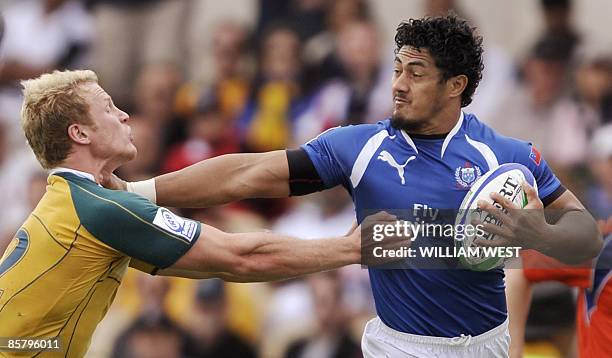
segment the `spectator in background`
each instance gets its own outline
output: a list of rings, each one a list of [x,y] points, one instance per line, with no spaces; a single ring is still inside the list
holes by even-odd
[[[178,358],[186,356],[186,349],[188,338],[182,330],[166,316],[141,316],[129,326],[127,330],[117,339],[112,356],[114,358]]]
[[[589,125],[589,135],[598,126],[606,122],[612,121],[612,114],[609,107],[612,103],[612,59],[609,55],[584,53],[579,62],[575,75],[575,84],[576,98],[583,121]]]
[[[101,80],[101,84],[115,100],[120,108],[130,108],[132,88],[139,67],[154,63],[163,63],[180,67],[182,63],[185,37],[185,23],[184,19],[188,11],[189,1],[177,0],[87,0],[92,5],[95,21],[96,37],[94,43],[94,67]]]
[[[580,41],[580,37],[572,22],[573,11],[572,4],[572,0],[540,0],[541,8],[543,13],[543,17],[545,28],[542,37],[555,36],[562,39],[567,45],[571,53],[576,49]]]
[[[310,335],[291,344],[285,354],[285,358],[342,358],[361,357],[361,351],[359,346],[350,335],[348,328],[344,310],[341,304],[342,300],[342,289],[337,270],[310,276],[308,279],[316,318],[316,327]]]
[[[299,232],[307,239],[316,239],[331,235],[344,235],[350,228],[354,221],[354,207],[344,188],[339,187],[297,199],[297,204],[277,220],[273,227],[273,231],[293,235]],[[316,320],[317,302],[312,299],[311,289],[306,280],[293,280],[280,283],[275,287],[270,300],[271,304],[267,312],[266,323],[267,338],[282,346],[281,342],[303,336],[305,331],[309,331],[317,324]],[[367,271],[358,266],[349,266],[337,270],[337,282],[340,286],[340,304],[348,322],[359,324],[362,318],[370,319],[374,313],[371,290]]]
[[[202,102],[216,101],[228,126],[234,126],[234,122],[243,110],[248,97],[251,75],[248,70],[249,55],[246,44],[247,31],[242,25],[230,20],[223,20],[215,28],[212,35],[212,45],[211,49],[213,70],[214,77],[211,82],[202,87],[194,83],[185,83],[177,93],[177,110],[183,117],[190,117],[202,107]]]
[[[191,335],[192,341],[189,347],[188,356],[204,358],[215,358],[219,357],[228,358],[244,358],[255,357],[255,353],[251,346],[227,328],[227,304],[225,292],[225,283],[219,279],[209,279],[200,281],[196,290],[196,293],[189,331]]]
[[[157,318],[161,318],[167,315],[165,311],[165,304],[170,288],[170,278],[168,277],[151,276],[147,275],[139,274],[137,278],[137,289],[142,300],[140,310],[141,308],[140,316],[150,319]]]
[[[80,1],[54,0],[29,0],[14,2],[3,10],[6,24],[6,33],[0,49],[3,59],[3,65],[0,69],[0,119],[8,124],[10,144],[23,149],[24,143],[19,120],[22,98],[19,81],[35,77],[52,70],[79,67],[86,64],[86,55],[93,33],[91,20]]]
[[[590,168],[594,178],[594,181],[587,190],[585,194],[586,200],[585,204],[592,213],[594,217],[598,218],[602,221],[602,225],[612,217],[612,123],[602,127],[596,131],[591,142]]]
[[[25,194],[18,206],[9,206],[7,211],[3,214],[0,223],[0,252],[3,252],[21,225],[28,215],[36,206],[46,191],[47,181],[47,173],[38,169],[29,173],[15,173],[23,179],[25,174]]]
[[[239,24],[231,22],[222,22],[215,30],[213,34],[213,46],[212,50],[216,76],[211,87],[212,92],[211,96],[216,98],[223,115],[227,120],[230,126],[244,108],[247,99],[249,87],[249,74],[245,69],[245,59],[249,55],[246,50],[246,39],[248,34],[245,28]],[[205,92],[204,97],[208,94]]]
[[[258,152],[286,148],[292,141],[292,121],[296,116],[302,106],[300,83],[301,70],[300,47],[300,41],[298,35],[290,26],[283,24],[276,24],[269,28],[263,35],[259,53],[259,68],[248,104],[238,123],[241,140],[244,151]]]
[[[354,221],[354,211],[353,204],[343,187],[339,187],[304,197],[297,198],[297,204],[275,222],[272,231],[294,236],[299,232],[302,238],[313,239],[322,238],[327,236],[344,235],[349,229]]]
[[[296,119],[295,134],[297,143],[303,143],[325,130],[339,125],[364,123],[387,117],[390,113],[391,105],[388,96],[388,83],[390,74],[381,63],[378,33],[374,24],[370,22],[355,22],[345,26],[338,36],[337,51],[337,57],[341,65],[342,74],[338,77],[329,81],[318,91],[314,94],[306,111]]]
[[[188,121],[188,138],[184,141],[170,148],[163,161],[162,172],[165,173],[175,171],[209,158],[238,151],[238,143],[235,139],[233,127],[227,125],[227,120],[223,113],[222,109],[217,103],[215,98],[201,100],[208,103],[201,103],[198,107],[197,113]]]
[[[337,56],[338,36],[346,26],[359,21],[372,21],[372,17],[369,9],[368,3],[364,0],[338,0],[327,2],[325,13],[325,30],[310,38],[305,40],[303,50],[304,69],[305,73],[303,84],[306,92],[311,92],[330,79],[340,76],[344,73],[340,61]]]
[[[146,66],[139,72],[134,89],[134,109],[131,121],[135,144],[139,151],[139,156],[134,160],[121,167],[120,172],[127,177],[134,178],[140,178],[146,175],[159,173],[162,162],[163,155],[170,146],[183,140],[185,136],[184,122],[175,115],[174,101],[181,78],[180,72],[176,66],[165,64],[151,64]]]
[[[308,39],[324,30],[326,0],[259,0],[259,15],[255,32],[256,38],[260,38],[269,26],[280,21],[286,21],[295,24],[295,31],[303,42],[307,41]]]
[[[571,53],[568,44],[561,38],[550,36],[542,39],[536,43],[523,67],[523,81],[516,86],[491,117],[489,122],[492,127],[504,135],[521,139],[531,142],[540,150],[550,165],[556,168],[558,176],[564,177],[563,171],[581,162],[586,157],[588,124],[583,121],[576,105],[569,95],[567,68]]]

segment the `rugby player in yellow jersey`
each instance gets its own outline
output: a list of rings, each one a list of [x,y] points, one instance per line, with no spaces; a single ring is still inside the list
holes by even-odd
[[[360,230],[355,230],[346,237],[320,240],[300,240],[263,232],[239,234],[225,233],[205,224],[180,217],[133,193],[109,190],[98,185],[104,172],[108,173],[136,156],[137,150],[133,144],[128,114],[115,107],[109,95],[98,85],[95,73],[91,71],[59,71],[23,82],[24,101],[22,111],[22,123],[26,138],[41,165],[51,171],[45,195],[18,231],[0,261],[0,337],[59,337],[61,351],[0,352],[0,357],[13,355],[81,357],[86,353],[94,330],[107,311],[128,266],[153,274],[196,278],[217,277],[233,281],[260,281],[287,278],[360,262]]]

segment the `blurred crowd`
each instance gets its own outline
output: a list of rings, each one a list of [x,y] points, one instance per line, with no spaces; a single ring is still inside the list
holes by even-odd
[[[126,180],[138,180],[182,168],[202,160],[227,153],[265,151],[298,146],[333,126],[374,122],[388,117],[391,109],[392,39],[383,38],[369,0],[253,0],[255,11],[253,26],[231,19],[217,18],[210,32],[200,34],[208,57],[205,79],[188,77],[184,59],[187,53],[186,22],[194,0],[27,0],[8,2],[2,9],[6,30],[0,53],[3,64],[0,75],[0,201],[6,209],[0,217],[0,249],[4,247],[44,192],[47,180],[24,141],[19,118],[21,99],[19,81],[56,69],[89,68],[96,70],[101,84],[119,107],[130,113],[139,157],[116,173]],[[130,270],[108,315],[97,331],[89,355],[123,357],[358,357],[362,325],[375,314],[366,271],[358,266],[296,280],[267,284],[230,284],[215,280],[199,281],[151,277]],[[484,77],[471,107],[465,108],[501,133],[533,142],[566,186],[576,193],[597,219],[605,220],[612,215],[612,54],[612,39],[604,46],[596,46],[573,25],[573,6],[570,0],[540,0],[539,11],[545,26],[522,58],[512,58],[504,48],[486,40]],[[230,232],[269,228],[279,232],[311,239],[346,233],[354,219],[353,203],[342,188],[300,198],[277,200],[251,200],[220,207],[177,212]],[[558,298],[557,317],[534,317],[531,325],[549,325],[532,338],[547,339],[573,330],[573,300],[568,288],[548,286],[535,294],[534,303]],[[439,15],[452,11],[470,20],[470,15],[454,0],[424,0],[424,14]]]

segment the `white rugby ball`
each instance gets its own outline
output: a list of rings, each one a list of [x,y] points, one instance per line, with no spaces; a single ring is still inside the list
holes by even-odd
[[[502,225],[496,217],[478,208],[477,203],[481,200],[488,201],[502,210],[504,209],[489,196],[493,192],[499,193],[521,208],[527,206],[527,198],[521,185],[524,180],[537,190],[537,185],[534,176],[528,168],[518,163],[509,163],[501,165],[486,173],[474,183],[464,198],[458,212],[455,223],[456,227],[470,225],[473,219],[494,224],[500,226]],[[477,271],[486,271],[501,266],[506,258],[494,256],[480,255],[469,256],[459,255],[459,260],[464,267]],[[465,248],[465,253],[469,247],[474,247],[474,239],[495,240],[497,236],[489,233],[480,236],[475,232],[473,236],[463,235],[462,239],[455,238],[455,246]]]

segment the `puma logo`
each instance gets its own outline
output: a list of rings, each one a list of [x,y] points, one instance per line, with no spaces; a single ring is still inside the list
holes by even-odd
[[[401,180],[401,185],[405,185],[404,171],[404,167],[411,161],[417,158],[414,156],[409,157],[403,165],[400,165],[393,157],[390,153],[385,150],[383,150],[379,155],[377,159],[383,161],[387,163],[391,166],[396,169]]]

